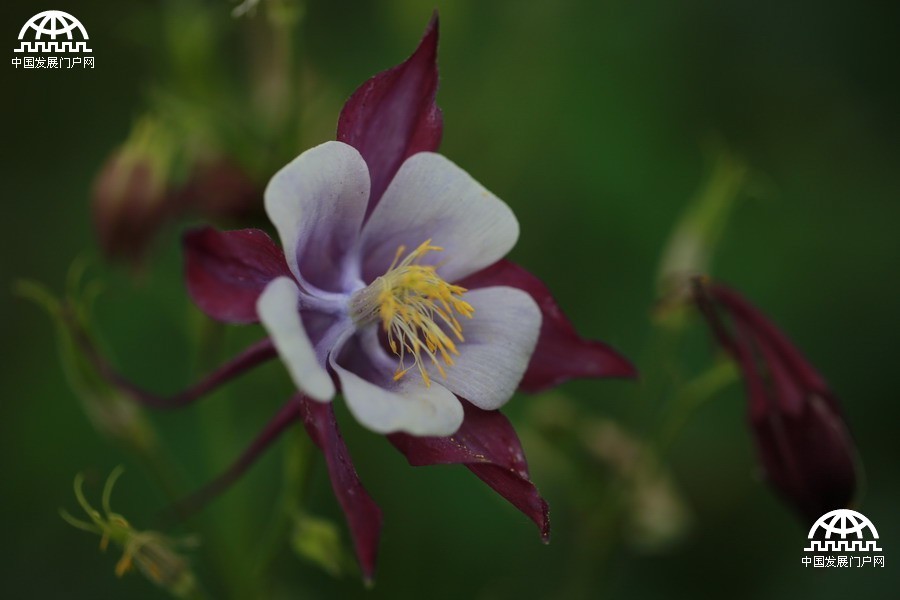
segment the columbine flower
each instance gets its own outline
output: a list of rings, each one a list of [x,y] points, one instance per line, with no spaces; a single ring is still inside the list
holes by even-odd
[[[236,480],[283,430],[299,419],[325,455],[334,491],[346,514],[364,576],[372,578],[381,521],[380,511],[360,483],[339,431],[330,401],[339,389],[355,417],[368,428],[384,434],[414,465],[463,464],[537,523],[545,540],[549,535],[548,507],[531,481],[521,445],[510,423],[498,410],[516,390],[539,391],[574,377],[633,377],[632,365],[604,344],[580,338],[540,280],[503,258],[517,241],[519,227],[509,208],[452,162],[436,153],[442,133],[442,116],[436,104],[438,25],[435,17],[414,54],[407,61],[368,80],[346,102],[338,126],[338,140],[306,151],[274,176],[265,193],[265,207],[279,234],[284,252],[262,230],[219,231],[206,227],[185,235],[186,279],[191,298],[212,318],[233,323],[261,322],[270,337],[251,347],[192,388],[167,399],[140,391],[103,364],[105,374],[146,404],[161,407],[180,406],[193,401],[234,376],[277,355],[281,358],[300,393],[287,403],[234,465],[182,508],[198,505]]]
[[[734,359],[741,369],[748,398],[748,415],[759,459],[769,483],[786,503],[811,522],[830,510],[847,507],[854,499],[857,487],[858,465],[856,449],[845,422],[837,399],[822,378],[784,334],[753,306],[733,290],[718,284],[706,285],[697,279],[695,283],[695,299],[721,345]],[[722,316],[727,316],[731,322],[730,330]]]
[[[357,149],[341,142],[328,142],[304,153],[274,176],[266,191],[266,210],[280,234],[286,257],[265,287],[251,309],[268,333],[300,392],[316,400],[329,402],[337,391],[329,371],[334,373],[351,411],[362,424],[380,433],[408,432],[417,435],[451,435],[463,421],[463,408],[455,394],[486,410],[498,409],[512,396],[528,365],[540,330],[541,312],[526,292],[507,287],[489,287],[471,291],[455,283],[502,258],[516,241],[519,227],[510,209],[453,163],[438,154],[417,153],[403,163],[369,218],[365,221],[371,186],[368,167]],[[226,298],[214,287],[189,276],[192,297],[208,312],[211,295],[218,304]],[[226,235],[207,229],[187,235],[189,249]],[[270,244],[261,232],[244,232],[243,236],[256,235],[258,243]]]

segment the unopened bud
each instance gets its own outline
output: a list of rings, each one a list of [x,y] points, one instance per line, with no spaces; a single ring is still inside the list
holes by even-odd
[[[696,301],[719,343],[730,354],[741,369],[747,394],[749,423],[761,465],[770,486],[809,524],[826,512],[850,506],[856,499],[861,468],[857,450],[836,397],[819,374],[787,337],[768,318],[735,291],[718,284],[704,285],[697,281],[695,285]]]
[[[198,160],[191,170],[185,183],[174,196],[173,202],[182,210],[190,210],[210,219],[240,220],[263,212],[263,188],[250,177],[246,170],[230,159],[218,157]]]
[[[124,260],[133,264],[139,262],[156,233],[168,216],[170,208],[169,180],[174,151],[173,140],[164,126],[157,120],[145,117],[136,124],[127,142],[109,157],[94,181],[92,192],[92,212],[95,229],[103,253],[110,259]]]

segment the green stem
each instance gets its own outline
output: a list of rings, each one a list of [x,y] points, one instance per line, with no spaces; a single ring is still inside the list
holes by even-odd
[[[579,529],[575,542],[569,577],[566,577],[568,592],[565,596],[573,598],[595,598],[601,595],[594,582],[605,581],[604,573],[609,569],[609,560],[615,547],[620,542],[619,525],[624,508],[621,497],[621,489],[615,481],[609,481],[597,500],[596,504],[592,503],[590,510],[585,510],[583,516],[583,526]]]
[[[252,596],[255,589],[252,576],[245,562],[232,546],[225,541],[225,536],[212,525],[212,515],[208,512],[195,520],[204,541],[204,548],[211,566],[231,598],[244,598]],[[220,360],[226,331],[224,326],[205,317],[193,309],[189,309],[189,328],[194,334],[194,374],[208,371]],[[201,425],[200,432],[211,469],[219,469],[224,439],[232,439],[230,427],[232,420],[223,418],[222,410],[227,410],[228,404],[220,402],[215,404],[203,402],[196,407]],[[215,523],[232,522],[229,518],[218,518]]]
[[[315,465],[314,444],[300,427],[296,427],[288,432],[284,447],[284,457],[282,463],[282,489],[270,522],[260,544],[259,561],[254,571],[259,579],[268,587],[271,583],[271,577],[278,557],[288,539],[293,517],[301,509],[307,497]]]
[[[720,361],[682,387],[670,403],[654,437],[657,455],[661,454],[667,450],[675,440],[691,416],[708,401],[716,397],[720,391],[737,380],[737,372],[733,364],[729,361]]]
[[[683,329],[679,327],[654,326],[651,332],[651,338],[645,347],[640,364],[650,366],[641,374],[641,379],[634,388],[633,417],[636,429],[643,429],[643,435],[649,437],[653,430],[653,425],[660,410],[666,403],[672,389],[676,389],[682,378],[677,360],[681,355],[678,348],[683,339]]]

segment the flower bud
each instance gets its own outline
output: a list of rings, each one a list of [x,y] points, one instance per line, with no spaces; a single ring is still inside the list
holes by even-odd
[[[159,228],[165,221],[170,211],[169,176],[174,153],[173,140],[160,122],[146,117],[136,124],[127,142],[110,155],[94,181],[91,198],[93,222],[101,249],[107,258],[132,263],[139,263]]]
[[[174,196],[173,202],[182,210],[190,210],[207,218],[213,219],[239,220],[263,214],[263,187],[255,182],[243,168],[229,158],[217,157],[213,158],[198,159],[191,169],[187,180]]]
[[[734,359],[741,369],[748,398],[748,418],[760,462],[768,482],[783,500],[810,523],[826,512],[851,505],[856,495],[859,469],[856,447],[850,435],[837,400],[821,377],[780,330],[775,327],[764,315],[733,290],[717,284],[706,286],[697,280],[695,284],[695,298],[721,345]]]

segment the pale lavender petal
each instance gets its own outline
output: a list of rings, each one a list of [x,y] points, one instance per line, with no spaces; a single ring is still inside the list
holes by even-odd
[[[457,430],[463,419],[463,409],[455,395],[434,380],[427,386],[415,369],[410,370],[400,381],[394,381],[393,373],[397,363],[378,346],[375,327],[371,327],[346,341],[341,351],[331,356],[331,366],[339,378],[343,395],[350,411],[361,424],[373,431],[384,434],[402,431],[415,435],[449,435]]]
[[[364,227],[362,234],[363,277],[367,282],[385,273],[402,244],[410,251],[429,239],[445,251],[427,254],[422,264],[439,264],[438,271],[443,278],[452,282],[498,261],[515,245],[519,232],[518,222],[508,206],[478,183],[466,172],[443,156],[432,153],[418,153],[405,161]]]
[[[445,368],[446,379],[435,378],[454,393],[465,398],[483,410],[495,410],[507,402],[516,390],[528,365],[541,329],[541,311],[530,295],[520,290],[508,287],[492,287],[467,292],[463,298],[476,309],[472,319],[461,319],[464,342],[456,344],[459,354],[453,358],[454,364]]]
[[[288,277],[279,277],[271,282],[259,297],[257,308],[261,323],[269,334],[294,383],[300,391],[319,401],[330,401],[334,395],[335,388],[331,377],[320,360],[305,328],[300,313],[300,291],[295,282]]]
[[[357,150],[342,142],[326,142],[303,153],[274,175],[265,192],[266,211],[279,233],[288,265],[306,291],[346,292],[357,279],[358,267],[354,250],[365,213],[369,194],[369,178],[367,166]]]

